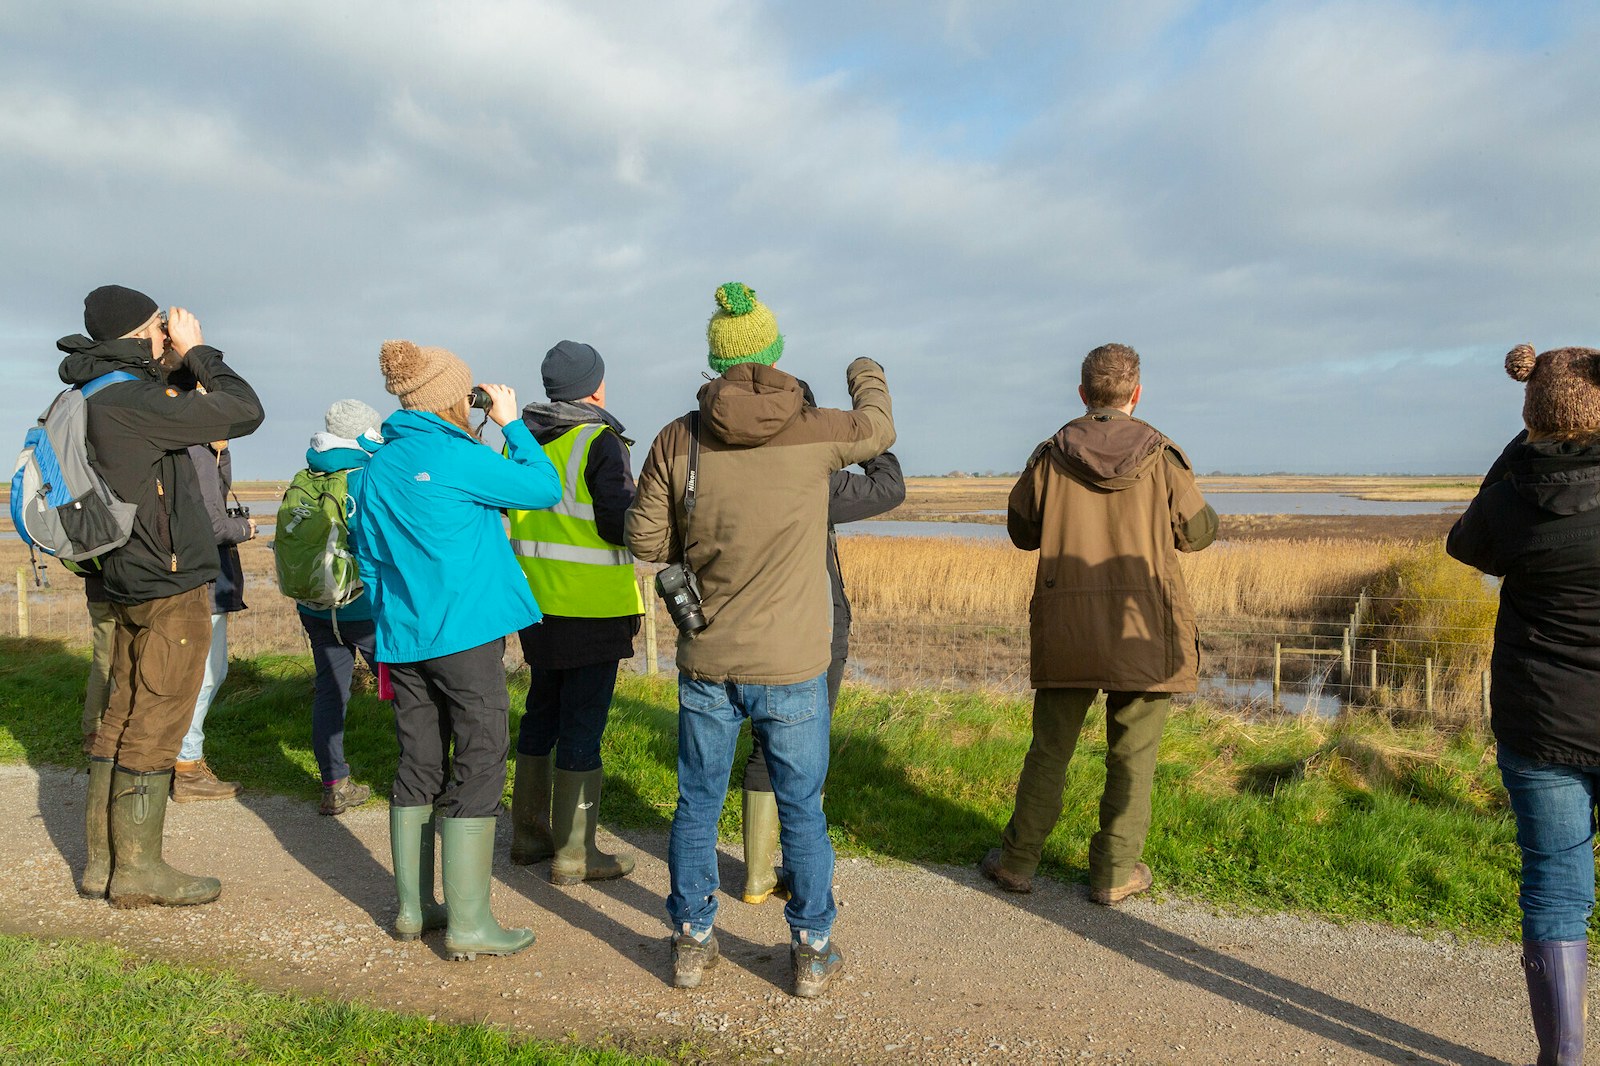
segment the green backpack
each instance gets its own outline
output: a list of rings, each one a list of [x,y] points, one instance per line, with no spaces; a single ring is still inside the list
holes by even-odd
[[[294,476],[277,513],[274,542],[277,582],[282,593],[310,609],[332,610],[353,602],[363,591],[357,561],[349,546],[348,516],[355,503],[348,493],[346,471],[321,473],[304,468]]]

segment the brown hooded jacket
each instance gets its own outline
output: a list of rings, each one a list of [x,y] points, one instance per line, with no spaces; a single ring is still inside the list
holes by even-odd
[[[1217,531],[1217,516],[1199,492],[1189,461],[1177,445],[1147,423],[1116,410],[1096,409],[1070,422],[1036,450],[1009,497],[1008,531],[1016,547],[1041,552],[1030,606],[1031,678],[1035,688],[1080,688],[1124,692],[1191,692],[1197,687],[1198,658],[1197,629],[1176,554],[1210,545]]]
[[[700,443],[697,502],[689,529],[687,561],[700,579],[706,628],[694,637],[679,636],[677,659],[680,674],[702,680],[775,685],[795,684],[824,674],[831,660],[832,600],[826,563],[829,483],[832,472],[883,453],[895,440],[890,400],[881,366],[861,357],[845,371],[854,411],[806,407],[800,382],[785,372],[755,363],[738,364],[699,391]],[[636,499],[626,518],[627,545],[640,560],[665,563],[684,560],[684,494],[691,434],[689,414],[667,425],[657,436],[641,468]]]

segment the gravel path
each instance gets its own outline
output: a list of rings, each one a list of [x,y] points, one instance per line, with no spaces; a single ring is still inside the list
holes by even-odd
[[[493,906],[502,922],[533,926],[539,942],[518,957],[449,963],[437,933],[405,945],[384,934],[392,908],[385,809],[375,804],[337,819],[319,817],[312,802],[262,796],[169,808],[167,855],[178,866],[223,878],[223,898],[203,908],[122,912],[75,896],[72,877],[82,864],[82,773],[0,766],[0,803],[6,812],[0,932],[41,936],[72,935],[110,941],[140,954],[232,970],[270,988],[303,990],[457,1020],[485,1020],[547,1038],[608,1039],[638,1051],[756,1062],[1493,1063],[1531,1060],[1533,1047],[1515,946],[1420,938],[1379,926],[1345,926],[1287,917],[1223,915],[1181,900],[1134,901],[1114,910],[1090,905],[1083,888],[1046,882],[1030,897],[999,895],[971,869],[840,860],[836,882],[846,972],[822,1001],[799,1001],[788,996],[787,931],[777,901],[756,909],[725,896],[718,927],[725,958],[696,992],[672,989],[662,903],[667,883],[664,835],[634,832],[608,842],[637,854],[639,870],[626,880],[560,891],[527,869],[497,864]],[[742,885],[742,865],[724,855],[724,882]]]

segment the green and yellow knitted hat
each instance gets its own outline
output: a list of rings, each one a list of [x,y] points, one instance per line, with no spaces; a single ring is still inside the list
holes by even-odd
[[[719,309],[708,322],[707,333],[709,347],[708,360],[710,367],[719,374],[740,363],[753,362],[769,366],[775,364],[783,353],[784,342],[771,311],[757,299],[754,291],[739,281],[718,286],[715,296]]]

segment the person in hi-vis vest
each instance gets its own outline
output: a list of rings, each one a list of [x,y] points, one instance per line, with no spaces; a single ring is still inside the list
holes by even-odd
[[[631,554],[625,545],[624,517],[636,494],[623,427],[605,408],[604,362],[594,347],[565,339],[549,350],[540,368],[549,403],[526,405],[521,417],[562,477],[563,498],[547,510],[509,511],[511,545],[545,618],[518,633],[531,678],[517,743],[512,809],[514,832],[510,855],[513,864],[527,865],[551,858],[550,881],[558,886],[625,876],[635,867],[631,856],[603,854],[595,843],[603,772],[600,748],[620,660],[631,656],[644,609]]]

